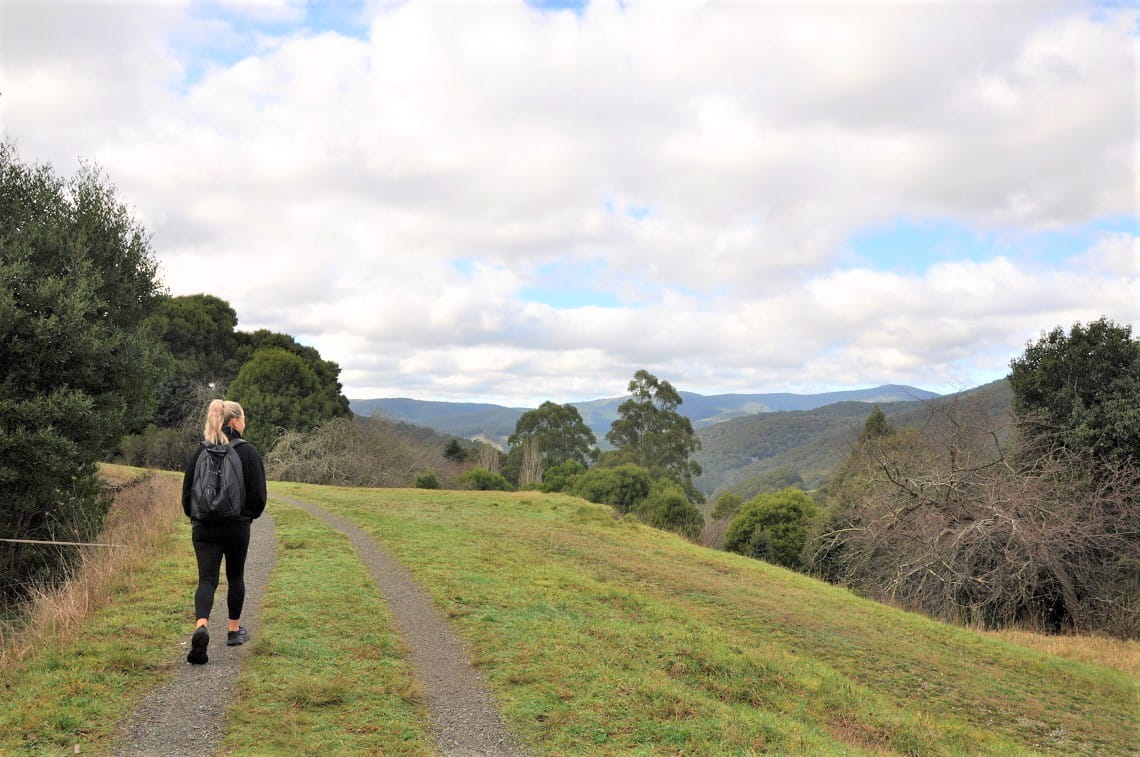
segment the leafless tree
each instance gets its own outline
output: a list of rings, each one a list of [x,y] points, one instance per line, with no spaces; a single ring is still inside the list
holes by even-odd
[[[540,437],[532,436],[524,439],[522,443],[522,458],[519,476],[519,484],[523,489],[529,485],[541,483],[543,479],[543,456]]]
[[[502,453],[493,445],[487,442],[482,442],[478,449],[476,460],[477,466],[493,473],[500,472]]]
[[[283,435],[266,458],[266,472],[270,478],[311,483],[366,487],[412,487],[417,475],[433,471],[445,487],[454,487],[464,466],[446,460],[435,446],[418,443],[397,433],[385,422],[375,419],[342,419],[333,419],[311,432],[288,432]]]
[[[831,490],[829,526],[816,542],[815,565],[821,572],[864,593],[945,619],[991,626],[1021,623],[1051,630],[1072,629],[1135,637],[1140,629],[1140,488],[1135,470],[1106,470],[1061,449],[1030,453],[1016,435],[994,426],[980,410],[958,406],[933,407],[925,427],[865,440],[857,445]]]

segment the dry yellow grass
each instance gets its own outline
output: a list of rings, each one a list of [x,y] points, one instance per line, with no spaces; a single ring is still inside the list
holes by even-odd
[[[0,626],[0,666],[22,659],[31,651],[41,647],[49,638],[65,639],[76,633],[91,612],[106,603],[115,583],[152,556],[150,548],[170,532],[175,519],[182,516],[181,511],[167,506],[180,497],[179,482],[175,477],[150,474],[139,475],[138,471],[118,466],[108,466],[104,473],[106,480],[117,489],[98,543],[120,545],[113,547],[80,547],[80,555],[67,582],[34,590],[23,620],[15,628]]]
[[[1017,630],[987,631],[987,635],[1015,644],[1045,652],[1049,654],[1121,671],[1132,676],[1140,678],[1140,641],[1115,639],[1106,637],[1071,635],[1049,635]]]

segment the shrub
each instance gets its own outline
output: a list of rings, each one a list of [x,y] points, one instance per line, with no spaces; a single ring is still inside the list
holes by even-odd
[[[804,551],[811,523],[817,512],[812,498],[797,487],[789,487],[778,492],[762,494],[743,504],[726,533],[724,546],[726,550],[761,559],[794,569],[804,569]]]
[[[431,469],[444,489],[456,487],[461,467],[444,459],[439,445],[434,438],[417,436],[425,430],[376,418],[334,418],[310,432],[286,432],[265,457],[266,474],[271,479],[340,486],[369,487],[408,487],[414,485],[418,474]]]
[[[119,446],[122,460],[128,465],[177,471],[183,470],[190,453],[199,440],[201,431],[197,427],[185,426],[170,428],[162,428],[150,425],[140,434],[123,437]]]
[[[576,477],[581,476],[586,470],[585,466],[575,460],[570,460],[554,466],[546,470],[540,489],[547,493],[568,491],[576,483]]]
[[[734,517],[737,513],[743,501],[740,496],[731,492],[724,492],[717,500],[714,508],[711,514],[711,518],[716,520],[729,519]]]
[[[671,480],[660,480],[654,483],[648,496],[637,505],[634,511],[639,520],[654,527],[674,532],[691,539],[695,539],[699,536],[704,525],[704,519],[699,509],[689,501],[681,487]]]
[[[649,471],[639,465],[625,464],[611,468],[593,467],[577,478],[571,493],[593,502],[612,505],[621,513],[628,513],[642,500],[649,495],[651,487],[651,479]]]
[[[510,491],[514,489],[505,477],[482,468],[477,467],[469,470],[459,477],[459,482],[463,488],[475,490],[489,490]]]
[[[416,477],[414,484],[416,488],[425,489],[440,489],[440,483],[434,472],[427,472]]]

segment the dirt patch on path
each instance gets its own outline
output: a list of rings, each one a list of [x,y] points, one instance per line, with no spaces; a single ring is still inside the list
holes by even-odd
[[[271,497],[299,507],[347,536],[392,610],[395,626],[410,651],[410,661],[417,679],[423,686],[436,740],[441,753],[449,755],[522,755],[526,753],[506,728],[495,697],[480,673],[470,662],[470,651],[466,644],[453,630],[407,569],[368,535],[349,521],[311,503],[274,493]]]
[[[210,627],[209,663],[202,665],[191,665],[185,662],[192,622],[188,621],[187,630],[178,653],[178,664],[171,682],[148,693],[131,717],[120,726],[119,736],[111,752],[116,755],[168,755],[173,756],[215,754],[220,749],[224,733],[226,709],[234,697],[234,684],[243,659],[250,649],[249,645],[226,647],[226,595],[223,570],[223,581],[216,592]],[[246,596],[241,623],[256,637],[262,597],[275,559],[275,545],[272,519],[268,512],[252,524],[250,545],[246,565]],[[187,570],[196,571],[195,564],[187,564]],[[192,604],[193,597],[188,595],[184,601]]]

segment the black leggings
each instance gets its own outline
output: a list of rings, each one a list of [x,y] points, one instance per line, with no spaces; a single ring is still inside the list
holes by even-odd
[[[214,596],[219,580],[220,566],[224,555],[228,588],[227,599],[229,618],[235,620],[240,619],[245,597],[244,570],[250,538],[250,522],[240,522],[213,524],[194,524],[192,531],[192,538],[198,566],[199,583],[194,597],[196,618],[208,618],[214,602]]]

